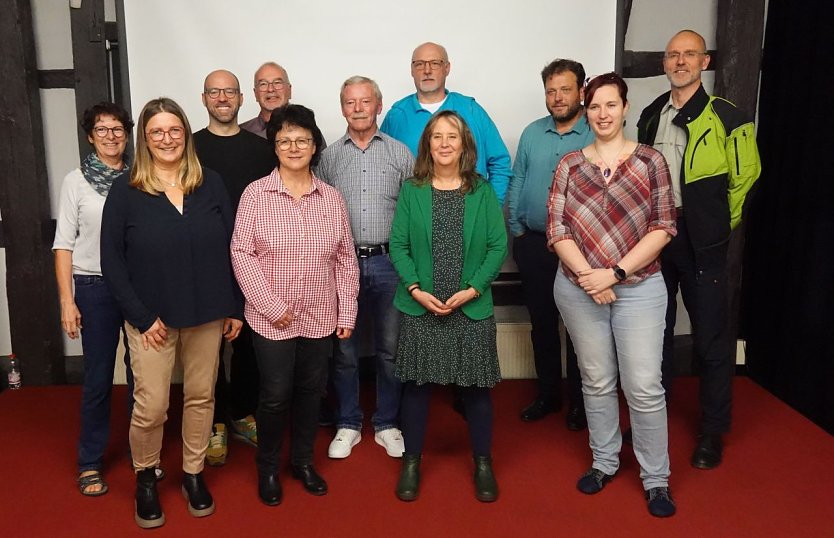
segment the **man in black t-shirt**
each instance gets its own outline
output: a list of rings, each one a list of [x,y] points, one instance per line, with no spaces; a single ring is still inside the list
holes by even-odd
[[[228,191],[235,212],[242,194],[250,183],[269,174],[276,165],[276,155],[268,143],[262,138],[239,127],[238,113],[243,101],[238,78],[227,70],[215,70],[205,78],[202,100],[209,115],[209,125],[194,134],[195,147],[202,165],[219,173]],[[224,465],[227,454],[227,420],[232,436],[251,445],[257,445],[256,413],[258,394],[258,372],[248,323],[244,322],[240,337],[233,341],[229,383],[227,383],[224,364],[221,359],[215,391],[216,400],[212,436],[210,437],[206,460],[209,465]]]

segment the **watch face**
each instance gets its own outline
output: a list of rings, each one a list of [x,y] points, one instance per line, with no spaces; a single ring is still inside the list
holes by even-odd
[[[620,281],[622,281],[626,279],[626,274],[624,270],[618,266],[614,266],[613,269],[616,278]]]

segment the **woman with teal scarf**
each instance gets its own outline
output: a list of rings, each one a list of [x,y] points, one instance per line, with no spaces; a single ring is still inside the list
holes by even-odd
[[[82,162],[79,168],[72,171],[65,178],[61,189],[54,247],[56,275],[60,298],[62,327],[70,339],[82,338],[84,369],[80,422],[81,428],[78,446],[78,488],[84,496],[101,496],[109,490],[102,476],[103,457],[109,437],[110,403],[116,354],[123,323],[121,311],[102,278],[100,263],[100,235],[103,205],[114,179],[129,169],[123,155],[133,123],[127,111],[115,104],[102,102],[86,110],[80,123],[94,149]],[[132,377],[126,352],[125,360],[130,395],[132,396]]]

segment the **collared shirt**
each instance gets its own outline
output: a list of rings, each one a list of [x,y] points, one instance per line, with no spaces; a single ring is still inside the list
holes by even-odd
[[[547,215],[546,202],[557,164],[566,153],[586,147],[594,141],[594,135],[582,113],[571,129],[562,135],[557,131],[553,118],[548,115],[529,124],[522,133],[513,167],[513,177],[510,182],[508,193],[509,216],[508,220],[511,233],[515,236],[519,236],[529,230],[544,233],[546,229]]]
[[[376,131],[366,149],[359,149],[348,133],[324,150],[316,172],[321,179],[336,188],[344,198],[347,206],[354,240],[357,245],[376,245],[389,242],[392,221],[402,183],[413,174],[414,158],[406,146],[388,135]]]
[[[263,119],[259,113],[257,116],[245,122],[240,124],[240,127],[245,130],[257,135],[265,139],[266,139],[266,130],[267,122],[263,120]]]
[[[676,117],[680,110],[674,107],[670,94],[670,99],[661,111],[655,142],[653,147],[662,153],[666,161],[672,177],[672,188],[676,207],[682,207],[681,182],[680,173],[683,156],[687,142],[687,137],[684,129],[673,124],[672,120]]]
[[[452,110],[460,114],[471,130],[477,146],[477,156],[476,171],[489,181],[502,205],[512,173],[510,156],[497,128],[485,110],[471,97],[447,90],[445,103],[437,110]],[[419,139],[432,114],[420,104],[415,93],[397,101],[387,113],[380,130],[407,145],[413,154],[417,156]]]
[[[548,219],[547,234],[549,246],[563,240],[573,240],[592,268],[608,268],[615,265],[648,233],[655,230],[663,230],[673,237],[676,233],[676,218],[670,184],[669,170],[661,154],[649,146],[639,143],[634,152],[618,166],[607,184],[599,168],[588,160],[581,151],[570,152],[559,162],[548,202]],[[640,282],[660,269],[660,263],[657,259],[625,279],[626,285]],[[563,273],[576,284],[578,278],[562,263]]]
[[[354,328],[357,311],[359,272],[347,212],[342,198],[337,191],[314,176],[310,191],[296,201],[281,180],[279,170],[275,169],[271,174],[250,184],[241,197],[231,244],[231,253],[235,274],[246,299],[245,316],[253,330],[268,339],[283,340],[299,337],[321,338],[332,334],[337,327]],[[294,318],[291,324],[282,330],[272,325],[289,310]]]

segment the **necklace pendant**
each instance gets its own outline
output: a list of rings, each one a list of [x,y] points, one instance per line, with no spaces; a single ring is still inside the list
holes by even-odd
[[[607,168],[604,169],[603,174],[604,178],[609,178],[611,174],[611,169],[607,167]]]

